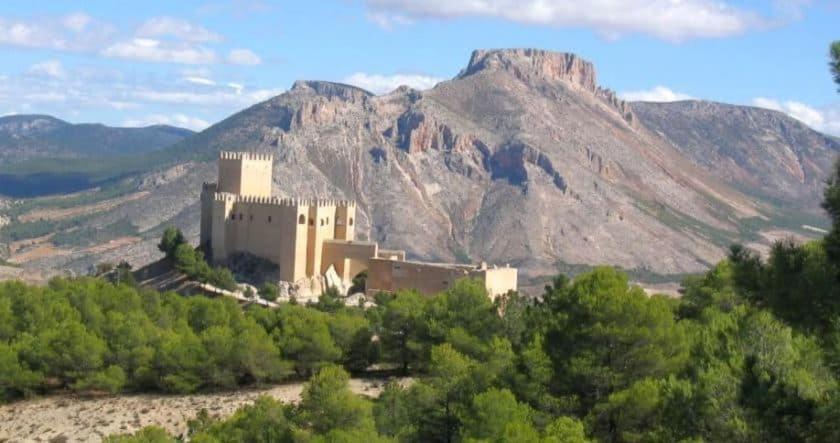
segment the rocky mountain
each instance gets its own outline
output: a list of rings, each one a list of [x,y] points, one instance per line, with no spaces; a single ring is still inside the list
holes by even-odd
[[[193,134],[191,130],[164,125],[157,125],[140,128],[126,128],[110,127],[99,124],[73,124],[47,115],[14,115],[0,118],[0,164],[16,163],[37,158],[61,158],[97,157],[105,155],[123,155],[145,153],[169,146]]]
[[[698,132],[737,123],[715,120],[713,109],[744,109],[715,104],[680,105],[709,110],[706,119],[700,111],[674,112],[674,125],[669,124],[669,105],[628,104],[598,85],[593,65],[575,55],[528,49],[474,51],[467,66],[456,77],[424,92],[403,87],[381,97],[348,85],[315,81],[299,81],[286,93],[249,108],[161,152],[178,159],[167,167],[138,177],[130,186],[144,195],[88,216],[84,223],[99,230],[128,221],[137,232],[117,247],[67,251],[25,261],[29,267],[57,266],[83,270],[95,261],[131,258],[138,265],[156,258],[155,241],[163,226],[174,222],[195,239],[198,233],[198,199],[201,181],[215,181],[215,155],[221,150],[248,150],[275,153],[275,193],[286,196],[332,196],[357,199],[359,211],[358,235],[377,240],[385,247],[406,249],[414,259],[508,263],[519,267],[524,278],[546,276],[577,265],[613,264],[645,274],[675,274],[699,271],[720,259],[730,241],[768,242],[780,232],[805,233],[797,213],[769,196],[813,195],[811,180],[826,172],[824,163],[837,148],[802,125],[775,114],[736,125],[751,134],[735,134],[739,143],[717,142]],[[803,180],[755,181],[765,199],[741,185],[777,165],[803,166]],[[716,167],[702,150],[731,159],[747,172],[736,176]],[[797,163],[784,161],[786,148],[797,152]],[[762,149],[778,160],[762,160]],[[764,144],[772,136],[783,141]],[[722,111],[718,120],[732,120]],[[819,225],[816,215],[806,222]]]
[[[825,180],[840,149],[840,141],[813,130],[794,119],[780,112],[757,108],[698,101],[684,101],[671,103],[633,103],[632,108],[643,124],[663,137],[685,156],[704,169],[719,176],[731,185],[756,197],[775,200],[787,206],[809,211],[817,208],[822,196]]]

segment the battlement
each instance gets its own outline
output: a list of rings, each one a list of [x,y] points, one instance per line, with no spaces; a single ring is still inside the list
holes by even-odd
[[[273,161],[273,154],[269,153],[246,152],[228,151],[221,151],[219,155],[219,160],[252,160],[269,161]]]
[[[214,196],[214,201],[226,201],[236,203],[244,203],[263,204],[294,207],[356,207],[356,202],[352,200],[318,199],[291,198],[244,195],[240,195],[223,192],[216,192]]]

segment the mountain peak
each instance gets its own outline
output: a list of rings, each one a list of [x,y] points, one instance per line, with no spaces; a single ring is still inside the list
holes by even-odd
[[[537,79],[543,79],[553,81],[559,80],[578,85],[589,91],[595,91],[597,87],[595,67],[591,63],[574,54],[527,48],[514,48],[510,49],[499,49],[477,50],[473,51],[468,66],[457,76],[461,78],[485,71],[508,71],[518,78],[527,82]]]
[[[326,81],[304,80],[298,80],[292,86],[291,91],[300,93],[313,92],[318,95],[324,96],[330,98],[338,97],[348,100],[360,99],[373,96],[370,92],[358,87],[346,84]]]

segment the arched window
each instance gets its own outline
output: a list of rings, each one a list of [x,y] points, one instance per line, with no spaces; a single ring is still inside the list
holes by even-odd
[[[306,223],[306,219],[305,215],[301,214],[300,216],[299,214],[298,223],[300,224],[304,224]]]
[[[349,226],[353,226],[354,221],[352,217],[350,217],[349,220]]]

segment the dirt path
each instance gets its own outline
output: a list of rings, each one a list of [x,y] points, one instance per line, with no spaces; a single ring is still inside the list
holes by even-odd
[[[161,426],[174,435],[184,434],[187,430],[187,421],[195,417],[196,413],[203,408],[214,416],[228,416],[241,406],[252,403],[260,395],[269,395],[285,402],[295,402],[299,400],[304,383],[294,383],[259,389],[251,389],[220,393],[175,396],[153,395],[129,395],[92,399],[82,399],[67,395],[53,396],[28,400],[0,406],[0,441],[16,442],[49,441],[54,438],[66,437],[63,441],[82,442],[98,442],[106,435],[132,432],[149,425]],[[378,379],[353,379],[350,383],[353,392],[373,397],[378,396],[385,381]]]

